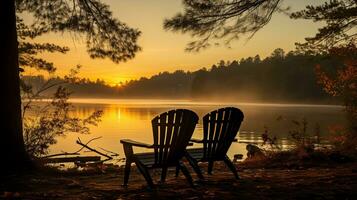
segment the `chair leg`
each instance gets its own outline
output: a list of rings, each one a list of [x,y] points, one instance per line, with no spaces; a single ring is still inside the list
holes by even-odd
[[[213,165],[214,165],[214,161],[209,161],[208,166],[208,174],[211,175],[212,175]]]
[[[179,163],[176,167],[175,177],[178,177],[180,169]]]
[[[126,161],[124,173],[124,182],[123,186],[125,186],[125,188],[128,184],[129,177],[131,168],[131,161],[127,160]]]
[[[123,144],[123,147],[126,159],[126,162],[124,174],[124,182],[123,186],[126,187],[128,183],[131,167],[131,163],[135,160],[133,160],[133,149],[131,145],[129,145]]]
[[[179,165],[180,167],[180,168],[185,176],[191,187],[194,187],[193,180],[188,170],[185,165],[184,165],[181,161]]]
[[[148,170],[140,161],[135,161],[135,163],[137,166],[139,170],[142,174],[147,182],[147,183],[150,188],[154,188],[154,185],[152,179]]]
[[[201,170],[196,159],[195,159],[187,153],[186,156],[186,157],[189,162],[189,163],[192,167],[196,173],[199,178],[199,179],[203,180],[204,178]]]
[[[163,167],[162,169],[161,178],[161,183],[164,183],[166,179],[167,169],[167,167]]]
[[[235,166],[229,158],[230,157],[226,156],[225,157],[224,161],[227,166],[233,173],[236,179],[240,179],[239,175],[238,174],[237,170]]]

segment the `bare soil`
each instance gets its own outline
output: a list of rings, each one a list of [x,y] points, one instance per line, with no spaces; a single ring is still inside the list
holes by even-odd
[[[80,199],[82,200],[89,199],[189,199],[193,200],[198,199],[293,199],[357,199],[357,163],[338,164],[325,166],[303,167],[276,167],[272,168],[256,167],[252,167],[252,165],[241,163],[237,165],[242,179],[236,181],[230,172],[223,164],[218,163],[214,166],[214,175],[205,175],[205,181],[199,181],[192,171],[192,174],[195,180],[195,188],[190,187],[182,173],[177,179],[174,175],[174,169],[170,170],[166,182],[162,184],[158,183],[154,189],[148,189],[145,181],[134,165],[129,182],[129,186],[125,188],[121,186],[123,179],[123,167],[117,167],[98,170],[88,170],[84,172],[55,172],[51,171],[43,172],[36,172],[20,175],[10,175],[3,177],[0,183],[0,199]],[[154,180],[159,180],[160,171],[152,171]],[[203,165],[202,169],[207,169]]]

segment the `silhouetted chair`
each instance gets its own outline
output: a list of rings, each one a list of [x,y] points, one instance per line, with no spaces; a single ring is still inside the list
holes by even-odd
[[[176,110],[172,110],[161,114],[152,120],[153,136],[154,141],[152,145],[133,141],[132,140],[124,139],[120,141],[123,145],[126,158],[125,172],[124,177],[124,186],[127,186],[130,172],[131,163],[135,163],[139,170],[143,175],[150,187],[154,186],[150,175],[148,169],[153,168],[162,168],[161,178],[161,182],[165,182],[166,175],[168,167],[176,167],[181,170],[191,185],[193,186],[192,178],[184,164],[180,160],[184,157],[186,146],[188,145],[198,121],[198,115],[192,111],[184,109],[178,109]],[[153,150],[153,152],[145,153],[133,153],[133,146],[148,148]]]
[[[190,164],[193,168],[197,174],[199,178],[203,179],[202,173],[198,165],[198,162],[208,162],[208,174],[212,174],[213,165],[215,161],[223,161],[229,168],[233,173],[236,179],[240,179],[237,170],[232,162],[226,154],[232,143],[234,141],[241,124],[243,120],[244,116],[241,110],[237,108],[231,107],[227,107],[216,110],[209,113],[203,117],[203,139],[191,139],[192,142],[203,144],[202,148],[194,148],[186,150],[186,157]],[[179,172],[179,167],[176,170],[176,177]]]

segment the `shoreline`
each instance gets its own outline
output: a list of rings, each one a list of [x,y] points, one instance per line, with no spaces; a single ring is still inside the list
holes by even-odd
[[[196,181],[194,188],[190,187],[182,174],[177,178],[174,177],[174,168],[169,170],[167,181],[163,184],[156,184],[156,188],[152,190],[148,189],[145,181],[135,166],[132,166],[132,170],[129,181],[129,186],[125,188],[121,186],[123,179],[123,167],[106,168],[86,171],[86,172],[52,172],[25,174],[21,176],[11,176],[6,182],[1,184],[0,188],[0,192],[4,194],[3,199],[6,195],[22,199],[130,199],[219,199],[337,199],[353,199],[357,194],[357,162],[338,164],[318,165],[311,167],[277,167],[267,168],[259,166],[250,165],[244,162],[237,164],[241,178],[240,180],[235,180],[233,176],[227,168],[221,163],[215,163],[213,175],[204,174],[206,180],[197,182],[197,178],[191,169],[191,174]],[[160,170],[151,171],[154,180],[159,180]],[[206,166],[202,165],[201,169],[205,170]]]
[[[192,99],[176,99],[154,98],[113,98],[77,97],[72,98],[68,98],[70,103],[79,104],[86,104],[109,105],[148,105],[152,106],[157,105],[183,106],[229,106],[233,105],[238,106],[253,106],[284,107],[302,107],[333,108],[343,108],[343,105],[333,104],[325,104],[321,102],[312,103],[310,102],[293,102],[289,103],[283,102],[276,102],[272,101],[262,102],[235,101],[221,101],[221,102],[213,100],[214,101],[204,101]],[[52,99],[42,98],[44,99],[32,100],[35,102],[48,102]],[[26,100],[23,101],[26,102]]]

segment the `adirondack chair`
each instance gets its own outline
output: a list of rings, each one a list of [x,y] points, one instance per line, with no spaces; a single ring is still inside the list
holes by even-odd
[[[191,138],[198,120],[197,114],[192,111],[184,109],[178,109],[176,110],[172,110],[161,114],[152,120],[153,138],[153,144],[147,144],[127,139],[124,139],[120,141],[123,145],[126,158],[125,172],[124,177],[124,186],[127,186],[129,178],[131,163],[135,163],[139,170],[142,174],[150,187],[154,187],[153,182],[148,170],[152,168],[162,168],[161,179],[161,183],[165,182],[168,167],[176,167],[182,171],[191,186],[193,186],[192,178],[184,164],[180,161],[184,156],[186,147],[190,142],[190,138]],[[154,152],[144,153],[133,153],[133,147],[141,147],[150,149]]]
[[[203,139],[191,139],[192,142],[203,144],[202,148],[197,148],[187,149],[185,155],[190,164],[194,170],[197,174],[199,178],[203,179],[202,173],[198,165],[198,162],[208,162],[208,174],[212,174],[213,165],[215,161],[223,161],[233,173],[236,179],[240,179],[237,170],[232,162],[226,154],[233,141],[236,141],[236,136],[244,117],[243,113],[240,109],[232,107],[227,107],[216,110],[209,113],[203,117]],[[179,167],[176,170],[176,177],[179,172]]]

